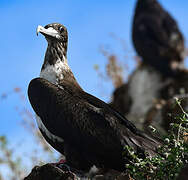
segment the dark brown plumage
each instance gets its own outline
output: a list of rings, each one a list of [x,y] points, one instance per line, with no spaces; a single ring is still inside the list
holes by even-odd
[[[38,31],[42,33],[47,38],[48,46],[43,67],[41,71],[41,78],[33,79],[30,83],[28,89],[28,94],[30,102],[35,112],[39,118],[37,120],[40,130],[46,140],[58,151],[66,156],[67,164],[78,169],[88,171],[93,166],[109,168],[119,170],[124,170],[126,161],[129,161],[129,157],[123,157],[122,155],[125,145],[129,145],[134,149],[136,153],[140,153],[143,157],[145,151],[152,155],[156,154],[156,148],[160,143],[159,141],[147,136],[141,132],[129,121],[104,102],[82,90],[74,77],[72,72],[67,63],[66,59],[63,55],[65,49],[60,37],[58,36],[63,36],[59,32],[60,24],[58,24],[58,29],[53,23],[49,26],[55,29],[55,30],[39,26]],[[54,62],[51,65],[48,61]],[[51,76],[55,76],[55,81]],[[56,59],[49,59],[49,57],[54,58]],[[57,59],[62,56],[62,59]]]
[[[184,39],[182,34],[180,31],[176,22],[167,11],[163,9],[161,5],[155,0],[137,0],[133,22],[132,33],[132,37],[134,46],[139,56],[141,56],[143,61],[153,66],[166,75],[173,75],[181,65],[184,58]]]
[[[68,162],[71,166],[82,169],[87,170],[94,165],[101,167],[110,168],[123,171],[126,160],[123,159],[122,154],[124,150],[124,146],[127,145],[133,147],[136,152],[142,153],[145,151],[149,152],[151,155],[155,154],[155,149],[159,144],[157,140],[147,138],[144,134],[137,130],[135,126],[114,110],[108,105],[95,97],[88,94],[80,89],[75,88],[69,81],[63,81],[60,88],[44,79],[40,78],[31,81],[28,90],[29,100],[35,112],[41,119],[46,128],[56,136],[61,138],[65,141],[61,149],[58,142],[53,142],[49,139],[46,140],[56,149],[65,155]],[[68,159],[76,159],[74,162]],[[78,166],[74,164],[78,162]]]

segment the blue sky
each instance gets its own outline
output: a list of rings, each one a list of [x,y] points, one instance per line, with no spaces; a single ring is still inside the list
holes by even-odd
[[[103,70],[106,60],[100,52],[98,48],[102,45],[109,45],[112,52],[122,55],[126,54],[122,49],[121,44],[110,36],[110,33],[114,33],[116,36],[124,39],[126,43],[126,50],[133,55],[135,54],[131,40],[131,26],[135,0],[103,0],[89,1],[84,0],[80,1],[76,0],[44,0],[46,1],[32,0],[28,1],[22,0],[0,0],[0,15],[1,19],[0,34],[1,43],[0,44],[0,80],[1,84],[0,93],[11,92],[13,88],[18,87],[22,88],[23,93],[27,96],[27,88],[29,81],[33,78],[38,76],[39,74],[47,44],[43,36],[36,36],[36,29],[38,25],[45,25],[52,22],[58,22],[64,24],[67,28],[69,33],[68,56],[68,60],[71,68],[81,86],[88,92],[108,102],[113,89],[111,83],[106,83],[103,90],[108,93],[105,97],[101,92],[102,91],[98,86],[99,80],[93,67],[97,63]],[[21,119],[18,113],[15,109],[16,106],[21,110],[24,105],[31,110],[27,98],[25,102],[21,102],[19,97],[13,93],[5,99],[0,101],[0,115],[1,119],[0,134],[5,134],[14,142],[29,138],[29,135],[20,124]],[[188,29],[187,19],[188,17],[188,0],[179,0],[159,0],[162,4],[174,17],[178,22],[180,28],[184,35],[187,45]],[[134,66],[134,62],[131,58],[124,61],[129,65],[131,70]]]

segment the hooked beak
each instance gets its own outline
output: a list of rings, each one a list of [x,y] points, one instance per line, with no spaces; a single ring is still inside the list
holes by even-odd
[[[38,25],[36,33],[38,37],[39,32],[40,33],[42,34],[46,37],[52,37],[58,39],[60,38],[60,36],[58,32],[59,31],[57,31],[53,28],[51,27],[47,28],[47,29],[40,25]]]

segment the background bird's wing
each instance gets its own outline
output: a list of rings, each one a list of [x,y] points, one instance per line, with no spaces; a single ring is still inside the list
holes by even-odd
[[[141,42],[148,45],[152,45],[154,44],[156,46],[160,45],[164,45],[168,38],[164,29],[162,26],[161,20],[158,16],[158,19],[155,15],[151,14],[152,15],[144,14],[144,13],[140,15],[136,17],[135,16],[133,27],[133,31],[137,36],[140,40],[140,42]]]
[[[171,47],[171,48],[181,52],[182,51],[184,51],[184,39],[182,33],[181,33],[175,20],[166,12],[166,15],[164,19],[163,20],[162,25],[164,29],[168,35],[168,39],[167,44],[168,42],[169,47]]]
[[[170,48],[175,50],[173,51],[182,51],[184,47],[183,47],[184,42],[182,34],[181,34],[175,21],[167,12],[163,12],[160,16],[160,13],[157,17],[154,13],[149,15],[144,13],[136,17],[135,17],[133,26],[133,39],[135,38],[139,39],[140,45],[141,46],[145,45],[144,48],[150,48],[152,51],[154,47],[155,48],[154,50],[159,52],[162,55],[168,53],[165,51],[169,51]],[[177,47],[177,46],[181,46],[182,47]],[[154,52],[153,55],[155,55]]]

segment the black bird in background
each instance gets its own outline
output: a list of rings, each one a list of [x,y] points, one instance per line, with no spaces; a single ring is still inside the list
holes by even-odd
[[[164,10],[162,6],[155,0],[137,0],[133,22],[132,33],[132,37],[134,46],[138,54],[142,58],[143,62],[149,64],[154,67],[158,70],[165,75],[170,76],[176,75],[176,74],[181,67],[182,66],[185,53],[184,43],[184,39],[182,34],[180,31],[176,22],[166,10]]]
[[[53,23],[43,27],[39,25],[37,31],[44,35],[48,43],[47,50],[45,56],[44,63],[41,70],[40,78],[36,78],[31,81],[28,88],[28,94],[30,102],[37,116],[37,123],[42,134],[49,144],[58,151],[66,156],[66,163],[71,167],[81,170],[87,171],[94,165],[97,167],[114,169],[121,171],[125,169],[125,163],[129,161],[129,157],[123,157],[122,155],[125,145],[132,147],[136,153],[142,154],[147,151],[152,156],[156,154],[156,148],[160,145],[159,141],[146,135],[137,129],[133,124],[120,114],[113,109],[107,104],[99,99],[85,92],[79,85],[74,77],[72,72],[67,63],[67,46],[68,36],[66,28],[62,25],[57,23]]]

